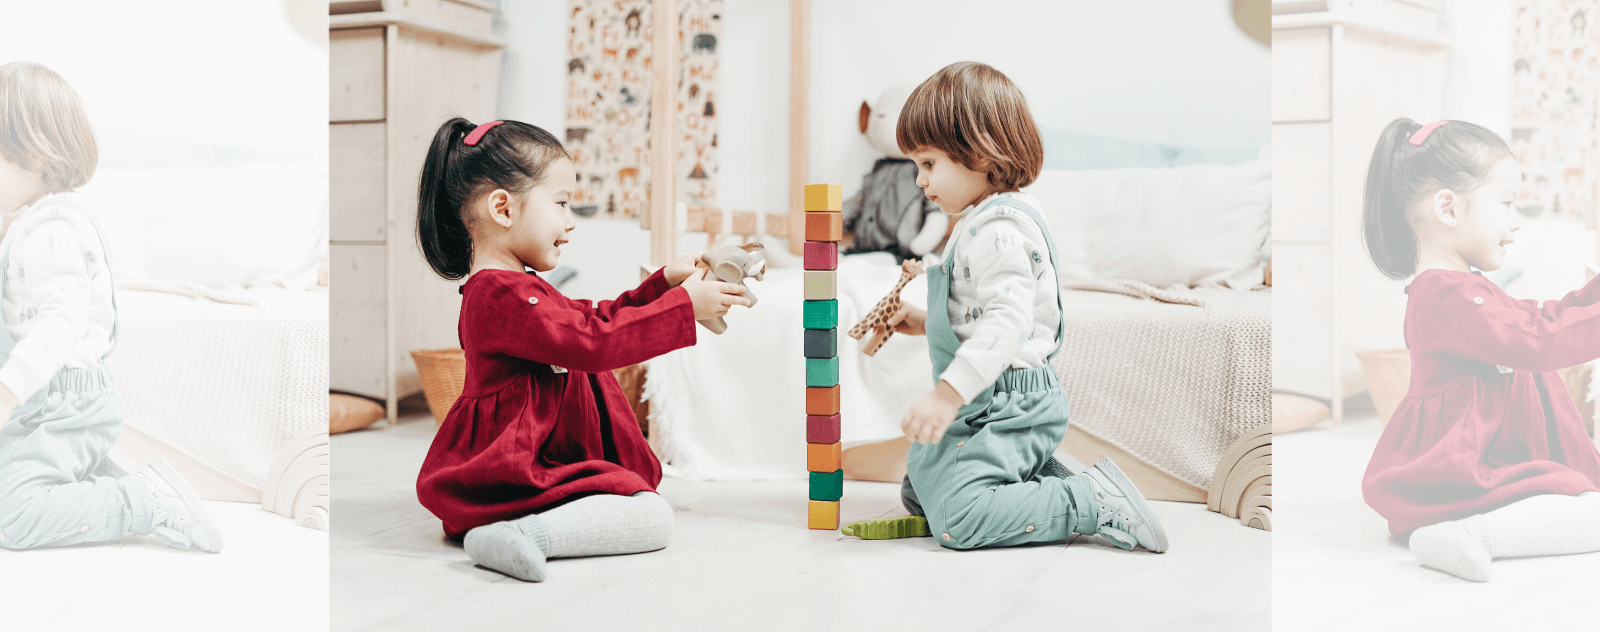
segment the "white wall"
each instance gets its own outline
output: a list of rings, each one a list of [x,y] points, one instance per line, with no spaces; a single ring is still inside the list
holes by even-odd
[[[100,143],[102,168],[178,166],[259,161],[283,163],[327,155],[328,68],[325,16],[310,31],[320,34],[314,42],[293,28],[287,7],[317,0],[263,0],[219,2],[212,0],[166,0],[154,3],[111,0],[34,2],[22,0],[0,0],[0,62],[31,61],[42,63],[63,76],[80,95]]]
[[[1041,126],[1116,138],[1208,148],[1254,147],[1270,142],[1270,50],[1245,36],[1233,23],[1229,0],[1150,0],[1118,2],[1083,0],[812,0],[811,181],[842,183],[852,194],[876,156],[857,130],[858,105],[894,83],[918,83],[950,62],[980,60],[1005,72],[1026,94]],[[787,202],[789,3],[781,0],[724,0],[721,70],[719,206],[783,213]],[[503,2],[509,50],[501,90],[501,115],[560,130],[565,91],[566,2],[559,0]],[[631,227],[597,226],[612,220],[583,220],[562,261],[579,269],[580,277],[567,293],[580,298],[610,298],[637,281],[637,264],[647,256],[648,233]],[[681,249],[703,248],[703,238],[686,238]]]
[[[1473,122],[1493,130],[1504,138],[1510,139],[1511,104],[1513,73],[1513,9],[1511,0],[1444,0],[1441,21],[1441,34],[1450,41],[1444,87],[1443,118]]]

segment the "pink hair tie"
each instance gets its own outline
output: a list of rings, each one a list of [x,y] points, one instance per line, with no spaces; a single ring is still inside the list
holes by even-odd
[[[1421,146],[1434,130],[1450,122],[1447,120],[1442,120],[1425,125],[1412,135],[1409,141],[1412,146]]]
[[[478,125],[473,131],[468,134],[464,140],[465,146],[476,146],[478,143],[489,130],[503,123],[503,121],[498,120]]]

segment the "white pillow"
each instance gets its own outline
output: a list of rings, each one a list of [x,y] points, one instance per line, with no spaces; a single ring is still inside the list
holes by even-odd
[[[1076,171],[1046,170],[1028,190],[1039,198],[1063,263],[1059,266],[1063,280],[1130,279],[1161,287],[1215,283],[1242,290],[1262,285],[1261,256],[1270,225],[1270,158],[1264,157],[1236,165],[1196,165],[1166,169],[1131,169]]]
[[[328,171],[325,157],[288,165],[258,165],[204,169],[101,170],[81,192],[86,204],[101,222],[111,247],[117,280],[171,280],[194,281],[211,287],[270,286],[307,290],[318,286],[319,270],[328,251]]]

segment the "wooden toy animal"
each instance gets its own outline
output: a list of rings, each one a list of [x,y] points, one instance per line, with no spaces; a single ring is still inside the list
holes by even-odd
[[[922,261],[915,259],[908,259],[902,262],[902,276],[891,292],[870,311],[847,334],[858,341],[869,332],[877,331],[874,336],[862,345],[861,350],[866,356],[874,356],[893,333],[893,329],[887,326],[887,320],[901,308],[902,303],[899,295],[908,282],[923,272]]]
[[[708,270],[710,275],[724,282],[745,286],[745,278],[753,278],[759,281],[764,280],[765,260],[762,253],[763,247],[761,243],[753,243],[742,246],[728,246],[703,254],[697,266]],[[723,317],[697,321],[714,334],[725,333],[727,326]],[[757,300],[756,296],[747,290],[745,296],[753,307]]]

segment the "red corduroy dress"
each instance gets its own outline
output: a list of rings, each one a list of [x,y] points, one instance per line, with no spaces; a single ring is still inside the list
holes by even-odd
[[[1600,277],[1556,302],[1517,301],[1481,275],[1432,269],[1419,274],[1410,287],[1404,330],[1413,364],[1409,388],[1379,440],[1363,479],[1364,500],[1389,522],[1392,533],[1407,533],[1420,527],[1481,513],[1539,494],[1575,495],[1587,491],[1600,491],[1600,455],[1584,428],[1577,408],[1556,371],[1600,358]]]
[[[686,290],[669,287],[661,271],[613,301],[591,302],[568,299],[537,275],[500,270],[476,272],[462,287],[463,298],[458,330],[466,361],[465,388],[439,428],[416,481],[419,501],[442,520],[446,534],[456,539],[477,526],[521,517],[582,496],[653,491],[661,478],[661,467],[644,438],[613,371],[695,343],[693,309]]]

